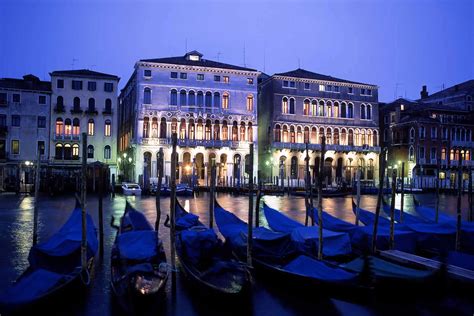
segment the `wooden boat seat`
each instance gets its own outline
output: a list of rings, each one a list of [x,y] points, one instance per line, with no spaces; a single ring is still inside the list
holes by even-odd
[[[402,263],[409,264],[433,270],[440,268],[442,263],[438,261],[397,250],[388,250],[384,251],[380,251],[380,256]],[[474,271],[466,269],[453,265],[447,265],[447,272],[450,277],[469,282],[474,282]]]

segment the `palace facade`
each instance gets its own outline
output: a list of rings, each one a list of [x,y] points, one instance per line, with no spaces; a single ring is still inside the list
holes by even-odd
[[[178,180],[182,183],[190,183],[194,177],[200,184],[208,184],[211,161],[216,160],[218,184],[235,185],[249,177],[247,164],[250,142],[255,144],[254,170],[256,175],[257,153],[257,78],[260,73],[256,70],[204,59],[202,54],[194,50],[183,56],[141,60],[136,63],[133,74],[121,92],[119,99],[119,139],[120,169],[122,180],[137,181],[146,187],[158,178],[157,155],[161,147],[164,152],[164,173],[168,181],[171,174],[171,135],[177,132],[178,140],[178,161],[176,173]]]
[[[377,184],[379,145],[378,110],[378,86],[349,81],[315,73],[302,69],[297,70],[276,74],[262,81],[259,87],[259,153],[260,169],[263,177],[271,177],[273,182],[278,178],[294,184],[303,181],[305,177],[305,148],[308,143],[310,162],[310,172],[313,179],[319,175],[319,164],[322,135],[326,136],[326,151],[324,163],[323,177],[326,185],[340,185],[349,184],[354,179],[357,168],[362,171],[362,179],[369,184]]]

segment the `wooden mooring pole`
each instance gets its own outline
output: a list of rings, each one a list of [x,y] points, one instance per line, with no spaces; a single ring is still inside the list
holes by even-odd
[[[82,225],[81,252],[81,262],[82,272],[86,271],[87,267],[87,230],[86,207],[86,201],[87,179],[87,133],[82,133],[82,157],[81,180],[81,203]]]
[[[405,162],[402,162],[401,173],[401,197],[400,214],[400,223],[404,222],[403,221],[404,205],[404,178]]]
[[[323,259],[323,231],[322,214],[323,210],[322,205],[322,199],[323,199],[322,195],[323,177],[324,164],[325,148],[326,142],[326,138],[323,134],[321,141],[321,153],[319,170],[318,185],[318,225],[319,229],[318,252],[318,259],[321,260]]]
[[[252,267],[252,258],[253,224],[253,174],[254,152],[254,144],[250,142],[249,153],[249,198],[248,219],[247,248],[247,265]]]
[[[209,199],[209,212],[210,210],[209,219],[209,226],[212,230],[214,222],[215,193],[216,175],[216,162],[214,157],[210,163],[211,172]]]
[[[372,243],[372,253],[375,253],[376,249],[377,232],[378,228],[378,222],[379,220],[381,203],[382,199],[383,189],[385,170],[385,160],[386,148],[383,148],[383,149],[380,154],[379,159],[379,189],[377,198],[376,213],[373,230]]]
[[[177,141],[177,134],[173,132],[172,137],[172,143],[171,166],[171,172],[170,187],[171,191],[170,202],[170,217],[171,225],[170,230],[171,252],[171,265],[174,272],[176,264],[175,247],[175,237],[176,239],[175,231],[176,217],[175,219],[176,213],[176,171],[177,155],[176,151]]]
[[[161,217],[161,206],[160,202],[161,196],[161,191],[163,176],[163,155],[164,157],[163,149],[161,146],[158,153],[157,161],[158,175],[157,189],[156,187],[156,191],[155,196],[156,214],[155,229],[158,235],[159,229],[159,225]]]
[[[394,218],[395,206],[396,190],[396,186],[397,170],[393,168],[392,173],[392,190],[391,195],[390,216],[390,238],[389,245],[390,249],[394,249],[395,242],[394,239]]]
[[[461,207],[461,196],[463,188],[462,181],[462,156],[463,155],[459,154],[458,167],[458,172],[457,177],[458,182],[457,203],[457,215],[456,236],[456,241],[455,250],[460,252],[461,248],[461,222],[462,218]]]
[[[36,166],[35,179],[35,194],[34,213],[33,234],[33,245],[34,247],[37,243],[38,231],[38,206],[39,202],[38,200],[39,196],[40,176],[40,172],[41,154],[40,149],[38,146],[37,162]]]

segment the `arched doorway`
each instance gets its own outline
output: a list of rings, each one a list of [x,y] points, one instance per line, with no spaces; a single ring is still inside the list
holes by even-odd
[[[216,171],[218,166],[218,163],[216,159],[216,154],[212,152],[210,152],[208,157],[208,161],[207,176],[209,180],[209,184],[211,180],[211,172],[212,162],[214,161],[216,165]],[[217,179],[217,183],[219,183],[219,179]]]
[[[218,173],[219,179],[221,183],[226,183],[227,169],[227,155],[225,154],[221,154],[220,161],[218,168]]]
[[[332,181],[332,167],[333,159],[328,157],[328,158],[325,159],[324,164],[324,170],[323,174],[324,178],[322,179],[326,179],[327,182],[326,183],[327,185],[331,185]]]
[[[198,153],[197,155],[196,153],[196,174],[198,182],[198,183],[202,184],[202,182],[204,179],[205,174],[204,161],[204,157],[202,153]]]
[[[291,179],[296,179],[298,174],[298,158],[295,156],[294,155],[291,159],[290,175]]]
[[[343,166],[343,158],[339,158],[337,159],[336,172],[336,182],[338,183],[342,182]]]
[[[193,170],[192,166],[191,155],[188,151],[183,154],[182,171],[181,183],[187,183],[191,185],[192,181],[192,174]]]

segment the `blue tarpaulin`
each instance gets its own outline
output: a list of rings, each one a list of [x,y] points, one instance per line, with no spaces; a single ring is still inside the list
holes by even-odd
[[[318,280],[330,282],[344,282],[351,281],[355,280],[358,276],[358,274],[350,272],[340,268],[336,267],[332,267],[321,261],[319,261],[304,255],[300,255],[282,268],[285,270],[301,275],[313,278]]]
[[[118,237],[117,243],[121,258],[125,259],[134,260],[144,260],[149,259],[157,255],[157,251],[158,239],[155,231],[151,230],[152,231],[132,231],[120,234]]]
[[[186,257],[192,264],[197,265],[202,262],[210,259],[213,255],[214,250],[218,247],[219,241],[215,232],[211,229],[207,229],[198,231],[188,230],[182,230],[179,240],[182,246],[182,250]]]

